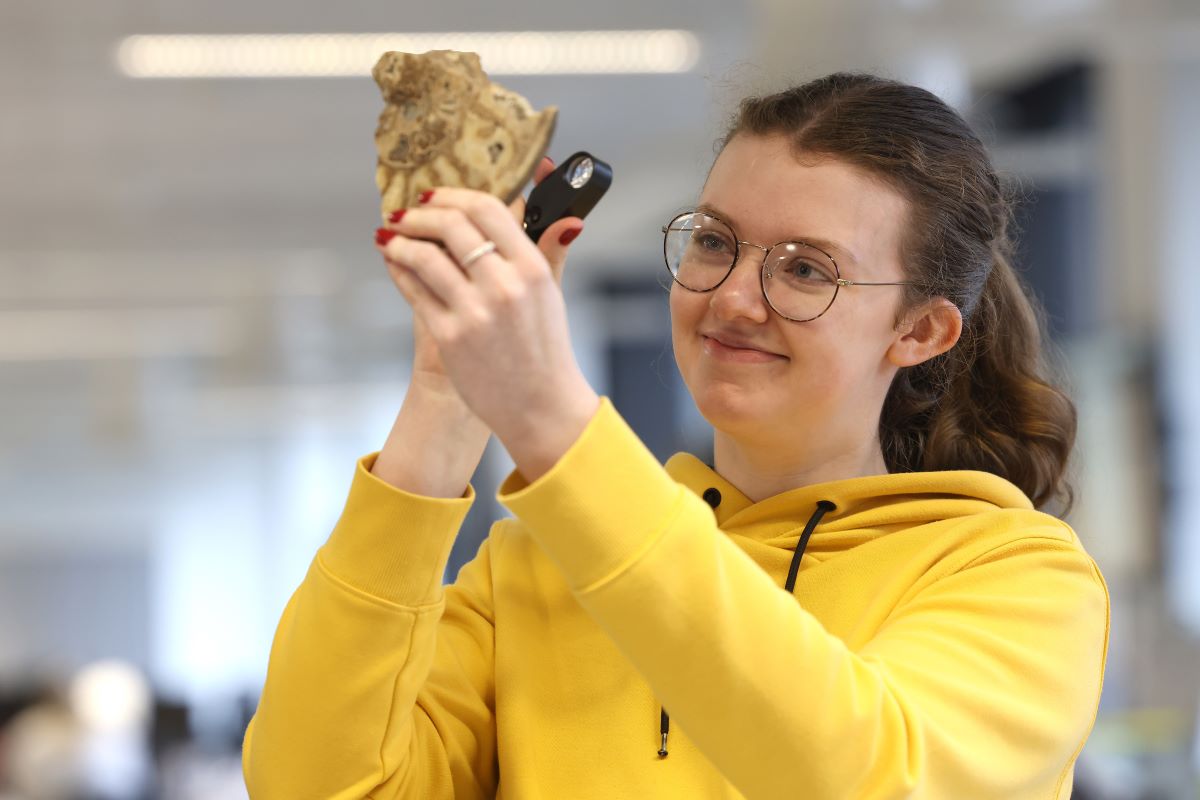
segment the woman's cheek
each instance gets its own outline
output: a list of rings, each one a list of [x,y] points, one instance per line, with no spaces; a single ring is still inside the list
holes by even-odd
[[[686,376],[688,369],[698,355],[698,344],[699,338],[698,327],[700,320],[698,311],[678,287],[673,283],[669,298],[669,308],[671,319],[672,342],[676,360],[681,372]]]

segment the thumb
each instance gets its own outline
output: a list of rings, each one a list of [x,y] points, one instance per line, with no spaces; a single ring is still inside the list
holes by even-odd
[[[548,156],[544,156],[535,167],[533,181],[535,185],[540,183],[548,175],[554,170],[554,161]],[[523,195],[519,195],[509,206],[510,211],[519,223],[523,222],[524,218],[527,200]]]
[[[539,249],[546,258],[557,283],[561,286],[563,273],[570,245],[583,229],[583,219],[572,216],[558,220],[549,226],[542,234],[537,245]]]

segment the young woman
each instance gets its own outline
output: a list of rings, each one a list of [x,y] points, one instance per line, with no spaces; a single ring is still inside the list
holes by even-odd
[[[1070,496],[1064,475],[1075,427],[1073,404],[1044,376],[1038,318],[1009,263],[1009,205],[981,144],[957,114],[925,90],[867,76],[838,74],[773,95],[744,100],[695,205],[663,224],[675,356],[688,389],[715,433],[713,465],[681,452],[662,466],[582,375],[571,352],[559,275],[580,219],[560,220],[535,248],[518,225],[521,210],[474,191],[439,187],[380,231],[378,241],[392,277],[416,314],[416,354],[411,388],[383,450],[360,461],[343,516],[283,613],[260,706],[245,738],[243,767],[254,799],[475,797],[554,798],[1068,798],[1074,762],[1095,720],[1107,646],[1108,596],[1102,577],[1069,526],[1040,508]],[[514,517],[499,521],[452,586],[440,582],[453,539],[475,496],[469,483],[490,432],[498,436],[517,465],[497,493]]]

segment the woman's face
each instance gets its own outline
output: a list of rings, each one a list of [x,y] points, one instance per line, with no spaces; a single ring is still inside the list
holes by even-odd
[[[818,319],[800,323],[781,318],[767,305],[759,283],[764,251],[742,246],[738,264],[725,282],[711,292],[697,294],[673,283],[670,295],[673,346],[679,369],[702,415],[719,431],[749,445],[773,446],[785,442],[810,443],[818,454],[856,446],[875,434],[884,397],[897,368],[885,358],[890,345],[900,336],[894,325],[903,286],[841,288],[833,305]],[[729,142],[714,164],[699,200],[731,226],[738,239],[768,247],[787,240],[824,241],[845,279],[867,281],[905,281],[900,261],[900,241],[908,204],[900,195],[856,168],[831,159],[796,160],[783,136],[740,135]],[[758,360],[739,360],[712,345],[707,333],[737,335],[776,356]]]

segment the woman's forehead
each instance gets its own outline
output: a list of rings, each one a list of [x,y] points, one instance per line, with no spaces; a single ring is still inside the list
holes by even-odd
[[[802,229],[793,224],[793,232],[764,239],[759,243],[765,245],[771,245],[783,242],[802,242],[813,245],[830,253],[842,264],[858,264],[858,258],[850,247],[837,240],[827,238],[818,232],[817,228]],[[737,237],[742,238],[748,234],[743,233],[744,227],[737,223],[738,215],[726,212],[712,202],[702,201],[696,205],[696,209],[723,221],[735,230]]]
[[[907,216],[907,202],[896,191],[858,167],[830,158],[798,160],[784,141],[740,136],[731,141],[718,158],[701,193],[698,205],[731,224],[740,238],[762,244],[797,239],[819,244],[820,238],[848,262],[866,263],[898,259],[901,227]]]

